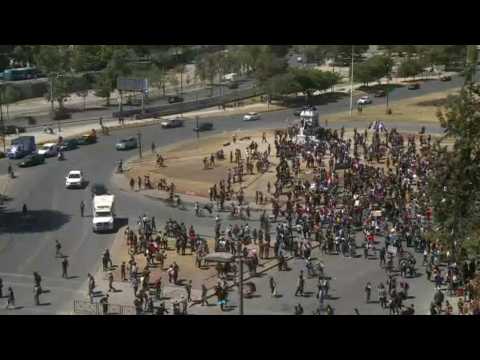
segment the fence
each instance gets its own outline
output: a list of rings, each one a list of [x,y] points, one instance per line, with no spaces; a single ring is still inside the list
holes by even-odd
[[[136,315],[136,310],[134,306],[123,305],[109,304],[107,306],[107,311],[108,312],[104,313],[103,305],[99,303],[90,303],[89,301],[75,300],[74,303],[74,314],[81,315],[121,315],[125,316],[132,315]]]
[[[250,88],[252,89],[239,90],[230,94],[187,102],[146,108],[143,116],[147,117],[156,116],[164,116],[181,113],[217,106],[261,95],[264,93],[261,90],[256,88]],[[141,109],[136,109],[120,112],[115,112],[111,115],[115,118],[122,117],[128,117],[142,114]]]

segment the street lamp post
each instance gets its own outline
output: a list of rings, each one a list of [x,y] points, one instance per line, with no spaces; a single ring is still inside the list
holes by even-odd
[[[352,53],[351,72],[351,85],[350,104],[350,118],[352,117],[353,109],[353,89],[354,71],[354,45],[352,45]]]
[[[3,114],[3,89],[1,90],[0,91],[0,119],[2,132],[3,148],[3,152],[6,153],[6,138],[4,121]]]
[[[141,160],[142,158],[142,136],[141,132],[139,132],[137,134],[138,142],[139,156]]]
[[[238,285],[239,291],[239,315],[244,315],[244,303],[243,282],[243,259],[242,248],[242,244],[240,240],[238,240],[237,249],[237,258],[239,262],[239,287]]]

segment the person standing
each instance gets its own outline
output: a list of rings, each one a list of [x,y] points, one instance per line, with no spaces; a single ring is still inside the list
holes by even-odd
[[[132,285],[134,293],[135,298],[137,295],[139,285],[139,281],[137,277],[133,277],[132,281]]]
[[[96,284],[95,286],[95,281],[92,275],[89,272],[88,277],[88,292],[90,299],[91,303],[93,303],[93,299],[94,291]]]
[[[127,280],[126,275],[126,265],[125,261],[123,261],[120,268],[121,276],[121,281],[125,281]]]
[[[4,279],[0,278],[0,298],[3,298],[3,280]]]
[[[301,270],[297,282],[297,287],[295,292],[295,296],[298,296],[299,293],[303,298],[304,294],[304,285],[305,281],[304,279],[303,270]]]
[[[80,210],[81,216],[83,219],[84,215],[85,204],[83,200],[80,203]]]
[[[366,301],[368,303],[370,303],[372,287],[370,282],[368,282],[365,287]]]
[[[187,302],[191,302],[192,301],[191,296],[192,284],[192,280],[188,280],[190,281],[185,285],[185,287],[187,294]]]
[[[59,241],[57,239],[56,241],[55,247],[56,249],[56,258],[58,258],[62,256],[61,251],[61,245]]]
[[[10,286],[8,289],[7,302],[6,310],[7,309],[9,309],[12,305],[15,310],[15,296],[12,288]]]
[[[201,291],[201,306],[202,306],[206,305],[209,306],[209,304],[207,300],[207,294],[208,290],[205,285],[206,284],[202,284]]]
[[[107,293],[100,301],[101,306],[102,304],[102,309],[103,315],[107,315],[108,314],[109,296]]]
[[[68,269],[69,263],[66,257],[65,257],[62,262],[62,278],[64,278],[68,279]]]

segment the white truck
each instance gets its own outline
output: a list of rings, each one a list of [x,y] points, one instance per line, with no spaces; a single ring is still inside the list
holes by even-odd
[[[106,232],[113,231],[115,227],[114,199],[115,201],[114,195],[103,195],[99,196],[94,196],[93,201],[93,232]]]
[[[313,109],[305,109],[300,113],[300,117],[302,122],[304,126],[313,127],[318,127],[319,125],[319,112]]]

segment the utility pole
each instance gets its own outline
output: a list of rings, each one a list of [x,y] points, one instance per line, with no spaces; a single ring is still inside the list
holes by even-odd
[[[239,315],[244,315],[244,306],[243,281],[243,258],[242,247],[242,243],[239,239],[238,241],[237,250],[237,258],[239,261],[239,287],[238,285],[239,291]]]
[[[2,133],[3,147],[3,151],[5,155],[6,152],[6,138],[4,121],[3,114],[3,89],[0,89],[0,118]]]
[[[139,156],[141,160],[142,158],[142,135],[139,131],[137,134],[138,142]]]
[[[199,117],[198,114],[195,118],[196,124],[196,135],[198,141],[199,138]]]
[[[350,118],[352,117],[353,109],[353,90],[354,72],[354,45],[352,45],[352,54],[351,73],[351,85],[350,104]]]
[[[54,116],[54,96],[53,98],[54,93],[53,89],[54,83],[54,77],[53,79],[54,74],[52,74],[50,80],[50,95],[51,107],[52,119]]]

